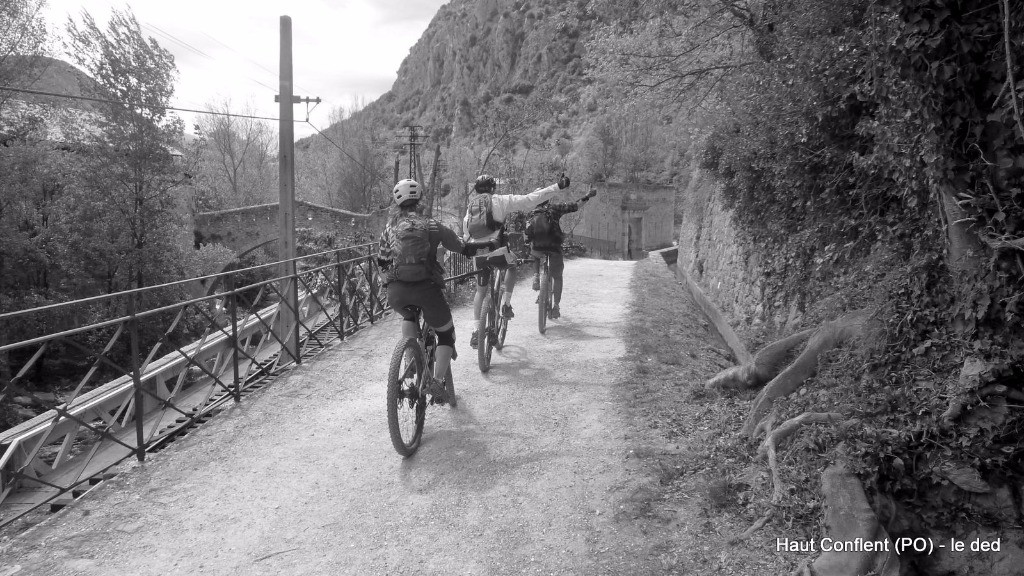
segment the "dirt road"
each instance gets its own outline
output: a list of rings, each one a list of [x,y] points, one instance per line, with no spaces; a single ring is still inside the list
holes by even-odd
[[[534,293],[521,283],[512,301],[518,314],[511,324],[504,351],[495,354],[491,372],[481,376],[468,343],[473,314],[467,306],[455,311],[461,357],[453,364],[460,405],[429,408],[423,445],[415,457],[403,461],[391,448],[385,421],[384,382],[388,358],[400,331],[393,319],[334,346],[261,393],[240,403],[141,465],[129,464],[117,478],[30,531],[0,544],[0,575],[281,574],[582,574],[644,572],[640,538],[619,533],[614,519],[617,503],[631,483],[625,417],[614,387],[622,376],[622,328],[633,263],[575,259],[567,264],[563,316],[542,336],[537,332]]]

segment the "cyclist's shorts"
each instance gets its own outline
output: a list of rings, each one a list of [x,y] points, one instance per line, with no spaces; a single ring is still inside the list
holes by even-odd
[[[407,308],[409,305],[420,309],[427,324],[432,328],[439,329],[452,321],[452,315],[441,286],[429,280],[411,283],[396,281],[390,282],[387,287],[388,304],[406,320],[415,321],[415,313]]]
[[[552,278],[558,279],[562,277],[564,269],[564,257],[561,250],[555,251],[541,251],[533,250],[530,255],[541,262],[545,255],[549,256],[549,270]]]
[[[494,269],[506,269],[515,262],[516,256],[507,245],[492,252],[478,256],[473,259],[475,269],[481,271],[477,276],[477,282],[479,286],[488,286],[491,278],[491,271]]]

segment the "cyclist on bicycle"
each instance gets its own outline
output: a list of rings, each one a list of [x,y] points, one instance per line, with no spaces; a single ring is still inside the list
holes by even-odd
[[[452,251],[473,257],[477,250],[477,243],[464,244],[456,232],[433,219],[419,214],[419,204],[422,194],[420,186],[415,180],[405,179],[398,182],[393,189],[394,203],[389,212],[387,222],[380,238],[377,262],[384,274],[389,305],[403,318],[402,333],[405,338],[419,338],[415,308],[421,309],[424,320],[437,334],[434,371],[427,389],[436,402],[446,402],[444,379],[455,351],[455,332],[451,310],[444,296],[444,271],[437,259],[437,248],[439,244]]]
[[[544,188],[539,188],[526,195],[495,195],[496,181],[491,175],[483,174],[477,178],[474,187],[476,194],[470,198],[464,220],[464,239],[476,242],[483,241],[496,241],[498,247],[508,247],[504,227],[505,220],[512,212],[529,209],[550,198],[570,185],[570,179],[563,174],[557,183]],[[474,300],[474,319],[479,320],[483,301],[490,281],[490,267],[485,267],[478,276],[478,285]],[[515,317],[510,302],[516,278],[514,268],[510,268],[506,276],[504,295],[501,304],[501,314],[507,318]],[[476,348],[479,334],[475,330],[471,337],[470,346]]]
[[[526,238],[531,244],[531,255],[534,259],[534,269],[533,290],[538,291],[540,287],[540,266],[545,254],[549,256],[549,272],[553,282],[553,305],[549,315],[553,320],[560,316],[559,306],[563,284],[564,259],[562,249],[564,234],[560,226],[560,218],[566,214],[578,211],[588,200],[596,195],[596,190],[592,190],[578,202],[553,203],[549,201],[542,202],[530,213],[530,220],[525,231]]]

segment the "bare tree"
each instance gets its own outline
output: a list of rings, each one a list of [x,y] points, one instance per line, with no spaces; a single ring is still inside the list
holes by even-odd
[[[700,103],[714,93],[721,83],[736,73],[773,57],[770,39],[771,26],[757,2],[718,0],[692,0],[676,2],[658,0],[645,5],[649,18],[636,19],[628,30],[621,29],[618,24],[612,24],[597,33],[589,48],[588,57],[597,76],[641,93],[656,94],[673,103],[692,102]],[[605,5],[597,9],[612,10]]]
[[[376,211],[389,202],[392,179],[390,172],[390,138],[381,123],[371,116],[357,113],[363,105],[362,100],[356,100],[348,107],[340,107],[332,111],[332,126],[312,138],[311,142],[297,153],[297,179],[303,193],[328,206],[363,213]]]
[[[247,206],[271,202],[276,198],[275,190],[277,186],[276,134],[271,126],[264,121],[254,118],[251,105],[235,109],[228,100],[207,105],[207,109],[215,114],[204,116],[199,123],[199,134],[204,140],[204,152],[201,167],[202,175],[212,195],[220,200],[219,205],[224,208]]]

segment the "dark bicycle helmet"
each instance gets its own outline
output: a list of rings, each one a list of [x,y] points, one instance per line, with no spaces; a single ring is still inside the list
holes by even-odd
[[[478,176],[475,182],[474,189],[477,193],[493,193],[496,188],[496,183],[495,178],[487,174],[483,174]]]

